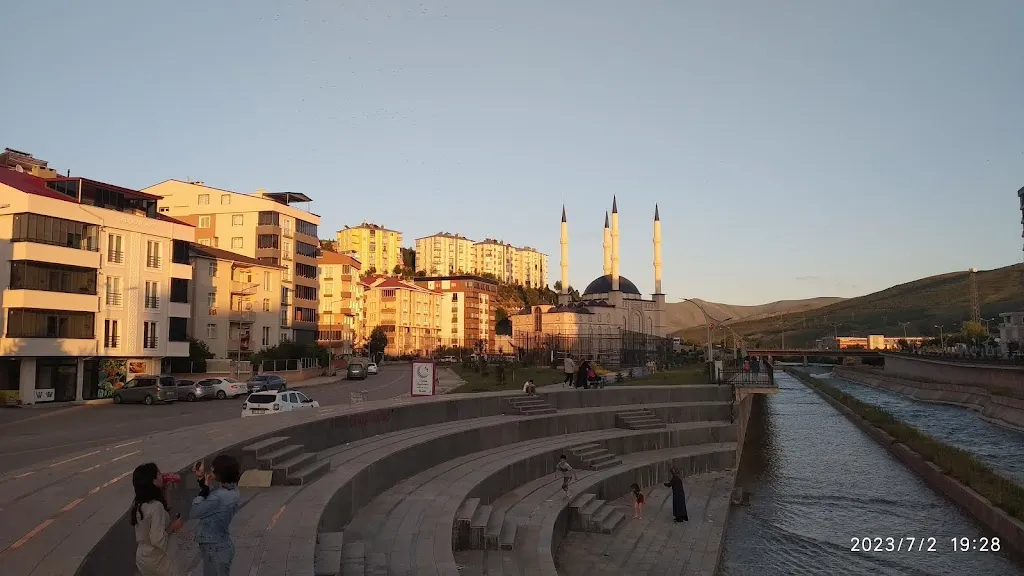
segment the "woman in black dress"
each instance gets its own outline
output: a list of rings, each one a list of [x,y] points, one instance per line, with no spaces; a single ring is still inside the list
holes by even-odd
[[[679,470],[674,468],[671,471],[671,477],[669,482],[665,483],[665,486],[672,488],[673,502],[673,515],[676,522],[688,521],[688,517],[685,499],[685,493]]]

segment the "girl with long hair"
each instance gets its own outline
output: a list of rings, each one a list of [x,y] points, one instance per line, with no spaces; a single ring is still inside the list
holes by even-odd
[[[183,521],[179,515],[171,519],[167,502],[167,486],[159,469],[155,463],[145,463],[135,469],[132,478],[135,495],[131,510],[130,523],[134,527],[137,546],[136,563],[140,576],[179,576],[179,570],[172,556],[168,551],[169,536],[182,528]]]

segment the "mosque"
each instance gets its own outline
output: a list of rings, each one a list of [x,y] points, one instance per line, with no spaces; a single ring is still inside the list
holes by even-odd
[[[592,357],[604,356],[621,347],[621,338],[627,334],[666,337],[666,298],[662,291],[661,228],[660,216],[656,204],[653,223],[654,275],[654,294],[646,300],[633,282],[619,274],[619,217],[616,200],[613,196],[611,215],[605,214],[604,243],[604,274],[589,283],[578,300],[573,300],[569,293],[568,225],[564,205],[562,209],[561,230],[561,289],[557,305],[537,305],[525,308],[511,318],[514,343],[519,347],[534,347],[533,343],[557,340],[587,341],[579,352]]]

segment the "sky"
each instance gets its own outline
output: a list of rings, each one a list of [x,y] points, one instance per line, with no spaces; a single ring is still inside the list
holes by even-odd
[[[1009,0],[612,1],[608,0],[398,2],[229,0],[172,2],[36,0],[5,5],[0,25],[5,64],[0,83],[0,145],[30,152],[62,171],[138,189],[175,177],[235,191],[301,191],[313,197],[323,239],[339,228],[368,220],[404,232],[405,243],[441,231],[532,246],[550,255],[549,282],[559,280],[559,215],[564,202],[570,229],[570,280],[579,289],[602,273],[602,220],[616,194],[620,213],[621,272],[647,294],[653,290],[652,218],[658,203],[663,227],[664,291],[671,302],[688,296],[737,305],[819,296],[857,296],[921,277],[974,267],[986,270],[1022,261],[1021,217],[1016,191],[1024,185],[1024,46],[1020,39],[1024,2]]]

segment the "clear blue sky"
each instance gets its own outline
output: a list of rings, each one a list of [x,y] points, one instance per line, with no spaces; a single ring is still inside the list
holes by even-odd
[[[406,242],[441,230],[535,246],[550,255],[551,283],[559,278],[559,205],[566,203],[571,229],[571,280],[579,288],[601,272],[603,214],[617,193],[621,215],[622,272],[647,292],[653,290],[651,222],[655,201],[662,207],[666,293],[670,299],[691,296],[741,305],[822,295],[854,296],[939,272],[1004,266],[1021,260],[1021,226],[1015,191],[1024,185],[1024,39],[1024,2],[931,0],[765,1],[522,1],[373,2],[234,0],[172,2],[36,0],[5,5],[0,25],[5,48],[0,145],[27,150],[74,174],[139,188],[171,178],[190,178],[235,191],[303,191],[313,197],[323,233],[367,219],[405,232]]]

